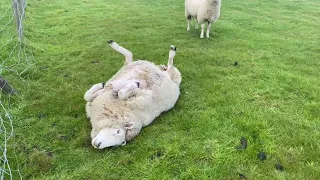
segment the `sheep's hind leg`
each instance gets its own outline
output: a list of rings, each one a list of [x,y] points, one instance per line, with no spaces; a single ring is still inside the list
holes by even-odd
[[[172,44],[170,51],[169,52],[169,57],[168,64],[166,72],[167,72],[172,79],[174,77],[174,73],[173,60],[176,53],[176,46],[175,48]]]
[[[171,45],[169,53],[168,65],[167,70],[173,65],[173,60],[176,53],[176,47],[172,45]]]
[[[206,35],[207,38],[209,38],[209,36],[211,24],[209,21],[208,23]]]
[[[167,66],[163,65],[160,65],[160,67],[163,71],[167,71],[169,70],[170,72],[171,67],[173,64],[173,60],[176,53],[176,47],[172,45],[171,45],[169,53],[169,57]]]
[[[198,29],[198,22],[196,18],[196,22],[195,29]]]
[[[132,62],[133,61],[133,57],[132,53],[128,50],[122,47],[112,40],[109,40],[108,42],[111,47],[115,50],[121,54],[125,56],[125,65],[126,65]]]
[[[201,31],[200,38],[204,38],[204,31],[205,25],[204,22],[201,26]]]

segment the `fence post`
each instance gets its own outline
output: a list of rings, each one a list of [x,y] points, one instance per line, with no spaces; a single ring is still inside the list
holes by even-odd
[[[17,29],[18,33],[18,37],[20,41],[21,41],[21,40],[23,36],[23,26],[22,21],[25,17],[25,13],[24,11],[25,7],[26,3],[25,5],[25,0],[12,0],[12,6],[14,13],[14,14],[16,21]]]
[[[3,93],[13,95],[17,94],[17,91],[10,86],[7,81],[0,76],[0,88],[1,92],[5,92]]]

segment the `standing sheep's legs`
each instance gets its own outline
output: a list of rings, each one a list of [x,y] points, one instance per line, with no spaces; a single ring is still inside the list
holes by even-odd
[[[204,38],[204,31],[205,25],[204,22],[201,26],[201,31],[200,38]]]
[[[187,22],[188,20],[187,25],[187,31],[190,31],[190,27],[191,15],[188,15],[187,18]]]
[[[132,62],[133,61],[133,57],[132,53],[128,50],[120,46],[115,42],[113,40],[109,40],[108,42],[111,47],[115,50],[121,54],[125,56],[125,65],[126,65]]]
[[[206,35],[207,38],[209,38],[209,34],[211,25],[211,23],[208,23]]]
[[[196,22],[195,29],[198,29],[198,22],[196,18]]]
[[[99,95],[98,91],[104,88],[104,83],[99,83],[94,85],[85,93],[84,98],[87,102],[91,102]]]

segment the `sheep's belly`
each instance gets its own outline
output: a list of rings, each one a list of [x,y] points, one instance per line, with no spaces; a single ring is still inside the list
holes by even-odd
[[[200,0],[187,0],[186,5],[187,11],[192,17],[196,17],[197,15],[198,9],[200,2]]]
[[[122,101],[113,97],[110,96],[112,96],[110,92],[106,92],[106,94],[102,94],[99,98],[97,98],[92,102],[91,107],[91,112],[92,116],[91,119],[101,120],[104,119],[113,119],[114,121],[119,120],[123,120],[133,118],[130,116],[134,113],[131,113],[135,110],[131,107],[127,105],[125,101]]]

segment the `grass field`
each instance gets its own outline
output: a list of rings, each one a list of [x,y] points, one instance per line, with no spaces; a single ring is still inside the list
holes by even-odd
[[[20,168],[23,179],[235,179],[240,178],[239,173],[250,179],[316,179],[320,177],[320,40],[320,2],[316,0],[244,0],[240,1],[222,0],[221,18],[212,27],[209,39],[200,39],[200,30],[186,31],[187,22],[184,16],[184,1],[164,0],[155,1],[145,0],[106,1],[74,0],[28,0],[25,28],[25,35],[29,42],[29,49],[33,54],[36,61],[37,71],[25,74],[29,83],[20,88],[16,83],[12,74],[6,76],[22,94],[15,101],[21,103],[14,111],[15,138],[9,146],[15,149],[16,158],[12,158],[13,165]],[[90,132],[90,123],[85,117],[83,94],[95,83],[107,81],[122,65],[125,58],[107,46],[107,39],[112,39],[133,52],[135,59],[146,59],[159,64],[166,63],[170,45],[174,44],[177,48],[175,63],[182,73],[181,96],[174,108],[158,117],[151,126],[144,128],[136,139],[125,146],[96,151],[91,145]],[[240,137],[245,137],[248,141],[247,149],[240,151],[235,148],[240,145]],[[266,161],[260,161],[256,155],[261,151],[268,155]],[[282,163],[284,171],[276,170],[275,163]]]

